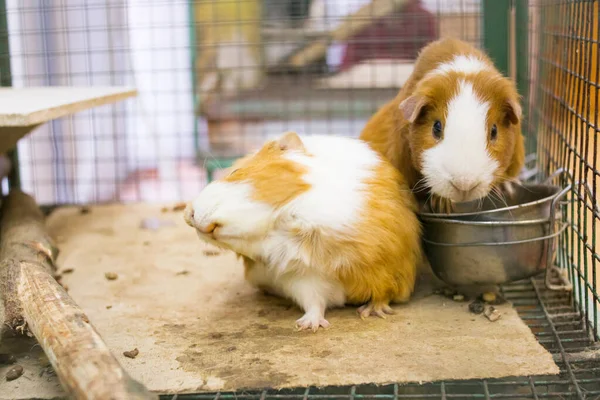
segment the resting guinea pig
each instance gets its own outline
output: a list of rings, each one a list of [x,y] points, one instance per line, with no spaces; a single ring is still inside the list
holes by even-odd
[[[243,258],[246,280],[266,292],[293,300],[306,313],[295,323],[299,330],[330,326],[325,316],[325,309],[350,304],[362,305],[358,310],[362,318],[372,315],[383,317],[391,312],[390,302],[406,302],[413,292],[416,276],[416,266],[420,259],[420,225],[415,215],[416,205],[413,196],[394,167],[365,143],[356,139],[327,136],[301,137],[290,131],[278,139],[267,143],[257,152],[237,162],[229,175],[208,185],[187,207],[184,213],[185,221],[195,229],[202,240],[235,252]]]
[[[500,188],[511,189],[511,182],[517,182],[517,178],[524,163],[524,146],[520,122],[522,112],[514,82],[500,74],[486,55],[469,44],[455,39],[444,39],[429,44],[423,49],[415,63],[414,71],[395,99],[381,108],[369,121],[359,137],[386,157],[398,168],[417,196],[422,198],[429,195],[454,202],[469,201],[484,197],[492,191]]]

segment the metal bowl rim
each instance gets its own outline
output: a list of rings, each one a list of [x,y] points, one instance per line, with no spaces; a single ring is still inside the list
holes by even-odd
[[[508,246],[537,242],[542,241],[552,240],[564,232],[568,226],[568,223],[564,223],[561,227],[552,233],[541,236],[536,236],[531,238],[498,242],[476,242],[458,243],[436,242],[423,237],[422,241],[428,245],[440,247],[485,247]]]
[[[419,216],[435,219],[442,219],[462,217],[482,215],[483,214],[493,214],[501,212],[510,211],[528,206],[535,206],[552,200],[559,194],[562,189],[560,186],[543,184],[522,184],[520,188],[527,188],[542,187],[555,189],[555,193],[550,196],[534,201],[515,205],[507,207],[498,208],[490,210],[462,213],[427,213],[417,212]]]
[[[485,226],[521,226],[536,225],[547,224],[550,222],[550,218],[536,219],[523,220],[505,221],[506,220],[498,221],[479,221],[463,220],[451,219],[422,217],[420,217],[421,220],[430,223],[435,223],[452,225],[456,225]]]

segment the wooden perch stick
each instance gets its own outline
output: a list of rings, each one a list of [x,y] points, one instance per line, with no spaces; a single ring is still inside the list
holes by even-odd
[[[366,27],[373,23],[378,19],[392,13],[400,7],[407,3],[407,0],[374,0],[363,6],[353,14],[346,17],[327,37],[317,40],[302,49],[291,57],[289,63],[295,68],[305,66],[317,60],[325,54],[331,41],[343,42]]]
[[[121,367],[92,325],[83,311],[56,281],[53,276],[57,251],[45,229],[43,216],[32,197],[14,189],[4,200],[0,222],[0,290],[4,311],[4,324],[18,333],[33,334],[41,345],[67,393],[77,399],[158,399],[157,395],[151,393],[141,384],[130,377]]]

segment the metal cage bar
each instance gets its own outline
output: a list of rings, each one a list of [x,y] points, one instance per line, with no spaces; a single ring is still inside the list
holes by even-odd
[[[510,35],[509,12],[511,9],[511,0],[483,0],[482,4],[483,18],[483,47],[494,62],[499,71],[504,75],[508,75],[510,70],[509,65],[510,61],[509,52],[509,39]]]

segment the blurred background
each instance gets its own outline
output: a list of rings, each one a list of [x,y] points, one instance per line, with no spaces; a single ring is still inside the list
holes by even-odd
[[[113,201],[171,201],[189,199],[205,184],[207,172],[228,165],[232,159],[261,144],[266,139],[290,128],[305,134],[332,134],[357,136],[368,118],[380,105],[393,98],[412,69],[417,52],[426,43],[442,36],[458,37],[478,45],[481,41],[481,5],[479,0],[205,0],[78,0],[60,1],[6,0],[12,86],[50,86],[124,85],[137,87],[140,96],[132,100],[90,110],[43,125],[19,144],[22,187],[43,204],[90,203]]]

